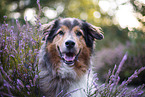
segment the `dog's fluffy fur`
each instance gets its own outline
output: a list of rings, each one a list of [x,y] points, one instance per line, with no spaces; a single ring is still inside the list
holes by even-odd
[[[93,45],[94,39],[103,39],[103,36],[99,27],[96,27],[84,21],[74,18],[61,18],[54,20],[51,22],[42,26],[43,33],[44,37],[43,38],[43,42],[44,42],[40,50],[39,55],[39,63],[38,68],[40,71],[40,78],[39,82],[42,93],[47,97],[55,97],[59,94],[60,97],[65,95],[67,93],[72,91],[76,89],[81,89],[77,91],[72,93],[71,92],[71,97],[84,97],[85,95],[85,91],[84,93],[83,89],[86,89],[87,77],[87,73],[90,66],[90,59],[93,48]]]

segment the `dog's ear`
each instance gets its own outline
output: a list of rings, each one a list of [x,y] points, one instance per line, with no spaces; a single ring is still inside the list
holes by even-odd
[[[52,21],[47,24],[43,24],[40,29],[41,29],[41,30],[43,34],[43,36],[42,41],[46,41],[47,39],[50,35],[50,34],[54,33],[51,31],[54,31],[55,27],[56,29],[57,23],[59,19],[56,19]]]
[[[40,29],[42,31],[43,35],[42,41],[45,41],[50,33],[51,30],[53,26],[55,21],[52,21],[47,24],[43,24]]]
[[[84,21],[81,21],[84,23],[82,25],[84,26],[82,27],[84,31],[85,39],[87,46],[92,48],[93,47],[93,43],[94,39],[96,39],[100,40],[104,38],[102,30],[100,27],[97,27],[91,24]]]
[[[90,36],[95,39],[100,40],[104,38],[103,32],[101,28],[102,27],[97,27],[89,23],[86,23],[88,29],[87,29]]]

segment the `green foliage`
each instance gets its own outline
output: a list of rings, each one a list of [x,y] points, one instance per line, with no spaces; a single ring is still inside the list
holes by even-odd
[[[134,29],[134,31],[128,33],[132,34],[130,36],[129,34],[130,40],[131,41],[127,43],[127,47],[126,50],[128,51],[129,55],[128,59],[125,66],[124,65],[124,70],[122,71],[120,77],[121,75],[122,80],[125,79],[127,79],[134,71],[135,70],[138,68],[140,68],[144,66],[145,66],[145,51],[144,53],[145,49],[145,34],[141,31]],[[139,85],[140,84],[145,83],[145,79],[143,75],[145,74],[145,72],[142,72],[137,79],[133,80],[131,84],[135,85]]]
[[[108,48],[102,49],[96,53],[96,57],[97,61],[95,61],[97,64],[95,68],[96,68],[96,72],[98,72],[100,74],[99,77],[103,82],[105,81],[107,74],[108,69],[113,69],[114,65],[115,64],[119,64],[120,60],[122,57],[124,52],[127,51],[128,53],[128,58],[124,65],[120,74],[120,81],[122,81],[132,75],[132,74],[135,70],[140,68],[144,66],[145,66],[145,47],[145,34],[141,31],[135,29],[132,31],[128,32],[128,40],[125,45],[120,43],[120,42],[113,41],[113,43],[112,44],[108,42],[109,43],[105,45],[109,45]],[[134,86],[143,84],[145,83],[145,79],[144,76],[145,72],[144,71],[138,76],[139,77],[135,79],[129,84]],[[100,45],[98,42],[97,46]],[[97,66],[99,67],[100,65],[100,68],[97,68]],[[107,43],[106,41],[105,43]]]
[[[140,55],[145,56],[145,52],[144,54],[145,48],[145,33],[136,29],[134,29],[134,31],[129,32],[129,37],[131,42],[132,43],[128,44],[128,50],[130,55],[132,56],[136,56]]]

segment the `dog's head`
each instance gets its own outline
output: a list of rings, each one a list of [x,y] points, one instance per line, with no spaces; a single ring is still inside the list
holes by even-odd
[[[59,56],[63,61],[66,64],[70,66],[72,66],[78,59],[78,58],[82,52],[88,52],[88,50],[89,48],[89,52],[91,52],[93,48],[93,41],[96,39],[100,40],[103,39],[103,34],[100,32],[102,32],[100,28],[86,22],[85,21],[74,18],[60,18],[55,20],[54,20],[48,24],[46,24],[42,26],[43,32],[44,38],[43,36],[43,41],[44,41],[48,44],[54,44],[55,46],[55,48]],[[85,49],[86,47],[87,49]]]

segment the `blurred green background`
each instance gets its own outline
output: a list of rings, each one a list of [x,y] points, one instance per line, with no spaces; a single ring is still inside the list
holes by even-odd
[[[129,55],[128,58],[120,75],[121,79],[122,80],[123,80],[129,77],[133,72],[133,71],[142,67],[145,66],[145,0],[41,0],[40,2],[42,9],[41,19],[40,19],[42,24],[48,23],[50,21],[56,18],[61,17],[73,17],[81,19],[93,24],[93,25],[98,26],[102,28],[104,33],[104,39],[96,42],[96,49],[94,53],[95,53],[93,59],[94,70],[98,73],[98,75],[101,80],[101,81],[105,81],[106,76],[108,71],[108,69],[113,68],[116,63],[118,65],[122,58],[125,52],[127,51]],[[38,13],[38,9],[37,2],[36,0],[1,0],[0,3],[0,23],[3,23],[3,16],[7,16],[8,17],[7,21],[11,23],[15,20],[17,19],[23,23],[24,23],[24,19],[27,19],[31,25],[35,25],[35,17]],[[140,84],[145,83],[145,72],[142,72],[139,76],[139,78],[134,80],[131,84],[136,85]]]

